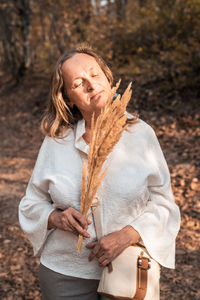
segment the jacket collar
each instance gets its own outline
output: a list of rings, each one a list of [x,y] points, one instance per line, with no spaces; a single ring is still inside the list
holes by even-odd
[[[83,136],[85,132],[85,121],[86,120],[82,119],[78,121],[75,127],[75,148],[83,152],[88,155],[89,151],[89,145],[87,144],[83,138]]]

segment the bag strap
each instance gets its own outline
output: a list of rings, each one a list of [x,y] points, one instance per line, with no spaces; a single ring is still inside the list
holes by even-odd
[[[102,230],[101,220],[100,209],[99,204],[100,206],[100,202],[98,198],[99,197],[95,197],[92,202],[91,207],[91,209],[94,221],[94,224],[96,232],[97,240],[101,240],[100,239],[102,236],[103,235]],[[108,271],[110,274],[113,270],[113,269],[111,261],[107,266],[108,267]]]
[[[140,262],[140,267],[138,264],[137,269],[137,277],[136,288],[136,292],[134,297],[133,300],[142,300],[145,298],[147,290],[148,271],[149,267],[149,259],[145,257],[142,257],[142,259]]]
[[[99,206],[100,202],[98,198],[96,197],[95,197],[92,202],[91,207],[91,209],[94,221],[95,228],[96,232],[97,240],[99,240],[102,236],[102,228],[101,223],[100,208]]]

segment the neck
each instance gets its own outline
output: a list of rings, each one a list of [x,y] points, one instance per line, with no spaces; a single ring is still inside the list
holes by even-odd
[[[85,121],[85,132],[83,136],[83,138],[87,144],[89,144],[91,139],[91,135],[92,133],[91,131],[92,115],[88,116],[89,115],[85,116],[84,115],[83,113],[83,117]],[[95,123],[99,114],[97,115],[96,113],[94,116],[94,123]]]
[[[91,130],[92,120],[92,114],[90,115],[86,114],[88,115],[82,114],[83,117],[85,121],[85,128],[87,132],[87,130],[89,131]],[[94,116],[94,123],[96,123],[96,121],[100,113],[95,113]]]
[[[91,126],[89,127],[85,126],[85,133],[83,134],[83,138],[87,144],[89,144],[91,140]]]

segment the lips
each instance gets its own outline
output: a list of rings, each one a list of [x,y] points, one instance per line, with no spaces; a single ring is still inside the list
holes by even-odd
[[[91,98],[91,100],[93,100],[99,96],[100,96],[100,94],[104,91],[102,90],[94,94]]]

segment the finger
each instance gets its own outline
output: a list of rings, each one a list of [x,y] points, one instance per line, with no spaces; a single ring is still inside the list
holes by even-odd
[[[71,232],[76,235],[78,236],[79,234],[75,228],[70,224],[66,216],[66,215],[63,214],[61,218],[61,224],[60,229]]]
[[[102,267],[103,267],[107,266],[110,262],[110,260],[106,258],[106,259],[103,260],[105,261],[99,262],[99,266]]]
[[[98,242],[90,242],[92,243],[89,243],[85,246],[89,249],[92,249],[96,246]]]
[[[100,246],[98,243],[93,249],[90,254],[88,258],[89,261],[92,261],[98,252],[100,248]]]
[[[64,219],[64,221],[62,221],[62,229],[69,232],[74,233],[72,234],[78,235],[78,232],[74,229],[76,228],[73,228],[69,222],[66,220],[68,219]]]
[[[72,231],[72,228],[69,223],[66,217],[63,215],[61,219],[63,230],[70,231]]]
[[[84,236],[88,237],[88,233],[87,235],[86,232],[83,232],[83,230],[81,226],[76,222],[71,215],[72,214],[65,214],[67,213],[63,214],[62,221],[64,229],[71,232],[76,233],[76,235],[79,234],[83,235],[84,234]],[[82,230],[81,231],[80,233],[78,229]],[[79,226],[77,229],[76,225]]]
[[[93,222],[89,219],[87,219],[88,226],[89,225]]]
[[[85,237],[89,238],[91,236],[86,232],[87,231],[83,229],[80,225],[73,217],[74,216],[69,215],[68,220],[68,221],[70,224],[77,232]]]
[[[108,256],[106,256],[106,254],[101,250],[96,254],[96,258],[97,257],[99,262],[103,262],[104,260],[108,258]]]
[[[96,255],[97,258],[104,257],[105,257],[103,249],[100,249]]]
[[[68,216],[72,216],[79,224],[82,228],[87,230],[88,226],[88,223],[86,218],[78,211],[72,207],[69,207],[69,208],[62,212],[62,214],[68,218],[70,217]]]
[[[83,228],[84,229],[86,229],[87,231],[88,227],[88,222],[86,218],[78,211],[74,209],[72,212],[73,217],[78,221]]]
[[[79,234],[75,228],[69,223],[68,224],[69,231],[76,235],[80,235]]]

